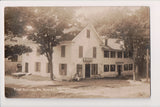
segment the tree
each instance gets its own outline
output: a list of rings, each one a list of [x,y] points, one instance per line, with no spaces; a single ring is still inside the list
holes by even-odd
[[[139,70],[140,70],[142,64],[144,64],[144,58],[146,54],[146,50],[145,47],[150,44],[149,40],[150,40],[149,34],[150,30],[149,19],[149,8],[147,7],[142,7],[136,10],[131,10],[131,8],[117,7],[115,8],[107,14],[102,17],[101,20],[97,20],[97,24],[95,24],[96,28],[97,28],[99,33],[108,37],[117,38],[123,39],[125,44],[125,48],[127,52],[128,51],[132,53],[130,54],[134,54],[133,58],[135,65],[134,63],[136,69],[137,65]]]
[[[31,21],[29,19],[32,14],[30,10],[28,8],[24,7],[6,7],[5,10],[5,34],[7,36],[19,37],[26,33],[26,31],[25,33],[27,23]]]
[[[11,59],[15,57],[16,56],[21,55],[28,52],[31,52],[33,50],[29,47],[27,47],[23,45],[15,45],[13,46],[9,45],[5,45],[5,58],[7,58]]]
[[[42,8],[35,8],[35,12],[36,16],[32,21],[33,33],[32,32],[28,39],[32,40],[37,44],[40,49],[40,53],[45,55],[47,58],[49,64],[49,68],[50,76],[52,80],[54,79],[53,70],[53,51],[54,53],[53,47],[57,46],[60,42],[61,41],[63,41],[63,39],[62,39],[65,34],[63,33],[64,29],[72,27],[74,21],[72,20],[73,18],[73,13],[74,13],[72,8],[58,7],[51,8],[43,7],[45,8],[40,7]]]
[[[14,42],[14,45],[9,44],[5,45],[5,58],[7,58],[11,59],[17,55],[22,55],[24,53],[33,51],[31,49],[31,48],[21,44],[16,44],[16,40],[14,40],[16,36],[17,37],[20,37],[21,39],[26,32],[26,26],[29,21],[29,20],[31,13],[29,10],[29,9],[21,7],[6,7],[5,10],[5,41],[8,42],[12,42],[12,43]]]

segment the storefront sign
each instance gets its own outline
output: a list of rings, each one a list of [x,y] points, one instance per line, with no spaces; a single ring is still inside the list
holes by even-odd
[[[92,62],[92,58],[83,58],[83,62]]]
[[[116,64],[123,64],[125,62],[116,62]]]

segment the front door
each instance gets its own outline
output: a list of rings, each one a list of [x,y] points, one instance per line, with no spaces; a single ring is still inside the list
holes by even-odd
[[[85,64],[85,78],[89,78],[90,76],[90,64]]]
[[[28,63],[25,63],[25,72],[28,73]]]
[[[121,76],[122,69],[122,65],[117,65],[118,76]]]

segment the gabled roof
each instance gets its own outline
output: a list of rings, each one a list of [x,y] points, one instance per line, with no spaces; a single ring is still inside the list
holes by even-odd
[[[83,30],[80,30],[82,31],[78,33],[80,33],[84,30],[89,26],[93,31],[94,33],[95,31],[96,35],[102,44],[103,42],[99,35],[95,29],[92,24],[89,23]],[[79,34],[78,35],[74,37],[72,41],[75,39],[76,39],[76,38]]]
[[[99,35],[96,31],[93,25],[91,24],[87,24],[89,25],[85,25],[87,26],[82,29],[77,28],[75,27],[68,29],[63,32],[65,33],[61,38],[62,40],[67,41],[73,41],[79,34],[80,33],[85,29],[86,29],[86,27],[90,26],[90,27],[96,34],[99,40],[102,42],[102,41]]]

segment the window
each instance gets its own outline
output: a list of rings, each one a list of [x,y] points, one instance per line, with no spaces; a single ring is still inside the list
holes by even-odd
[[[83,56],[83,46],[79,46],[79,58],[82,58]]]
[[[111,72],[115,71],[115,65],[110,65],[110,71],[113,71]]]
[[[92,66],[92,75],[97,75],[98,73],[98,64],[94,64],[90,65]]]
[[[39,56],[40,54],[40,49],[38,47],[37,50],[36,55]]]
[[[127,71],[128,69],[128,64],[124,64],[124,71]]]
[[[93,58],[96,58],[96,47],[93,47]]]
[[[133,64],[129,64],[129,70],[133,70]]]
[[[49,69],[49,63],[46,63],[46,72],[49,73],[50,73],[50,69],[49,71],[50,67]]]
[[[87,30],[87,38],[90,38],[90,30]]]
[[[65,57],[65,46],[63,46],[65,45],[61,46],[61,57]]]
[[[41,67],[41,63],[40,62],[36,62],[35,65],[35,70],[36,72],[40,72]]]
[[[77,73],[79,77],[82,77],[82,65],[81,64],[77,64]]]
[[[117,53],[118,58],[122,58],[122,52],[121,51]]]
[[[124,58],[128,58],[128,52],[125,51],[124,54]]]
[[[109,58],[109,51],[104,51],[104,56],[105,58]]]
[[[29,65],[26,61],[25,63],[25,73],[28,73],[28,67]]]
[[[115,58],[115,52],[113,51],[111,51],[111,58]]]
[[[129,51],[129,58],[132,58],[133,56],[133,52]]]
[[[109,65],[104,65],[104,72],[109,72]]]
[[[62,75],[67,75],[67,64],[60,64],[59,67],[59,74]]]

